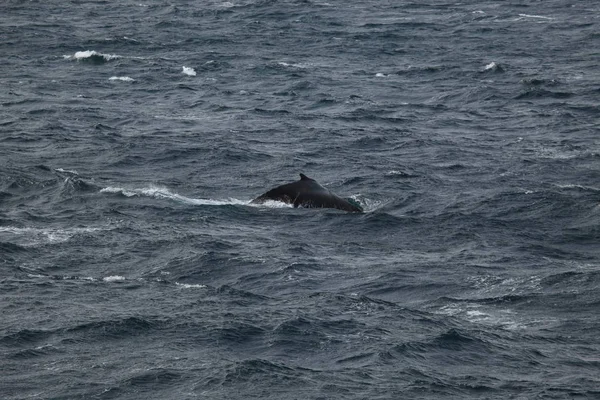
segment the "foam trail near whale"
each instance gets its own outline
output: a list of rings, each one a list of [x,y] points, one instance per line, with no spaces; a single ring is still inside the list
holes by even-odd
[[[100,190],[101,193],[107,193],[120,194],[129,197],[139,196],[171,200],[191,205],[247,205],[251,202],[232,198],[220,200],[214,199],[201,199],[188,197],[172,192],[168,189],[163,187],[153,186],[142,188],[125,188],[109,186]]]

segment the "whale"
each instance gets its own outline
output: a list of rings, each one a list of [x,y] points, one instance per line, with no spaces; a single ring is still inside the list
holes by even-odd
[[[300,173],[300,180],[276,187],[270,190],[251,201],[254,204],[261,204],[267,201],[279,201],[287,204],[291,204],[296,208],[300,207],[307,208],[332,208],[350,212],[363,212],[362,208],[355,200],[341,198],[329,190],[322,186],[315,180]]]

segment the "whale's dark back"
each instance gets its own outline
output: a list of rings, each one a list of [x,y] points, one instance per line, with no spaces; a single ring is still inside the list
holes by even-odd
[[[300,174],[301,180],[279,186],[270,190],[252,201],[254,203],[262,203],[268,200],[281,201],[288,204],[292,204],[296,207],[315,208],[333,208],[351,212],[363,212],[362,208],[336,195],[319,184],[319,183],[303,174]]]

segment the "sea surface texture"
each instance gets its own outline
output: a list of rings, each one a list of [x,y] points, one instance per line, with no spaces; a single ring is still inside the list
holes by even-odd
[[[0,5],[0,399],[596,399],[600,398],[600,5],[596,0],[495,1],[235,0],[229,1],[3,1]],[[365,213],[291,207],[282,203],[250,204],[251,200],[275,186],[298,180],[302,172],[340,196],[359,201]]]

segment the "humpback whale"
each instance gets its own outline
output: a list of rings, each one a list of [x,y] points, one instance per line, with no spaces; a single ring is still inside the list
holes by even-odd
[[[313,179],[301,173],[300,180],[279,186],[270,190],[253,200],[252,203],[263,203],[269,200],[281,201],[288,204],[292,204],[295,208],[299,207],[312,208],[333,208],[351,212],[364,212],[358,203],[351,199],[343,199],[322,186]]]

